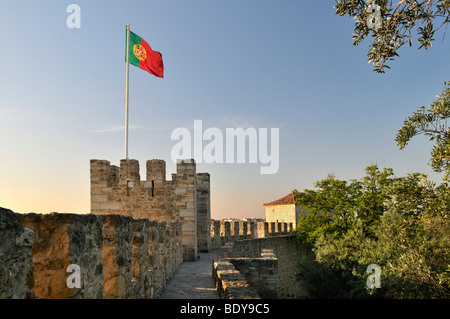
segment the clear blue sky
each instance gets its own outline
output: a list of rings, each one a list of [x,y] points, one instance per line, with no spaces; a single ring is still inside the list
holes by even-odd
[[[280,128],[280,166],[277,175],[260,175],[259,164],[198,164],[197,171],[211,173],[212,217],[264,217],[262,204],[280,198],[294,189],[312,188],[315,182],[333,173],[340,179],[362,178],[366,166],[377,162],[382,167],[392,167],[398,177],[417,170],[438,178],[427,165],[431,145],[425,138],[417,138],[403,151],[398,150],[394,138],[404,119],[421,105],[428,105],[443,88],[443,82],[450,79],[450,40],[439,34],[430,51],[419,51],[416,44],[402,49],[399,58],[389,65],[393,68],[382,75],[375,73],[366,58],[370,38],[357,47],[352,46],[353,19],[334,15],[334,1],[212,1],[206,0],[186,1],[26,1],[3,1],[0,5],[0,70],[0,206],[19,212],[89,212],[89,159],[105,159],[117,165],[124,156],[124,66],[125,24],[131,24],[131,30],[149,42],[153,49],[162,53],[165,66],[165,79],[158,78],[130,65],[130,127],[129,156],[141,162],[141,178],[145,177],[145,160],[154,158],[167,160],[167,178],[177,170],[169,154],[176,143],[169,138],[176,127],[192,128],[194,120],[203,120],[203,128],[216,127],[224,131],[228,127]],[[72,2],[81,7],[81,29],[70,29],[66,27],[67,7]]]

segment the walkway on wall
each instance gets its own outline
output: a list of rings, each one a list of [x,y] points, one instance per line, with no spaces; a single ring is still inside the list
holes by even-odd
[[[221,252],[219,248],[208,253],[197,253],[200,257],[197,261],[189,262],[183,262],[175,274],[173,275],[161,297],[161,299],[219,299],[219,296],[215,286],[215,282],[212,276],[212,259],[220,257]]]

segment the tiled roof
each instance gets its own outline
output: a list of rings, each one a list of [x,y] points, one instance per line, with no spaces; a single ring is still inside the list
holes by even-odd
[[[284,205],[295,204],[295,200],[293,192],[277,200],[267,203],[263,204],[263,206],[267,206]]]

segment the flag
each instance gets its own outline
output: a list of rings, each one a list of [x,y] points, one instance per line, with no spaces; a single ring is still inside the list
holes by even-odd
[[[147,42],[139,36],[129,30],[129,37],[130,41],[129,46],[129,63],[138,67],[158,77],[163,78],[164,67],[161,53],[153,50]]]

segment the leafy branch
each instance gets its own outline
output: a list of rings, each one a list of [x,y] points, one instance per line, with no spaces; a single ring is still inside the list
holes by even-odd
[[[348,15],[356,20],[353,36],[354,45],[358,45],[370,34],[373,39],[367,55],[369,63],[373,62],[375,72],[384,73],[386,68],[390,68],[386,62],[394,60],[394,57],[399,56],[398,51],[403,45],[407,43],[412,47],[413,34],[417,33],[417,40],[420,45],[419,49],[427,49],[431,47],[436,33],[439,30],[450,22],[450,0],[426,0],[422,1],[408,0],[401,0],[395,3],[391,0],[370,0],[366,2],[362,0],[336,0],[335,11],[339,16]],[[368,5],[372,3],[380,7],[381,25],[375,29],[369,27],[367,22],[373,13],[368,10]]]

